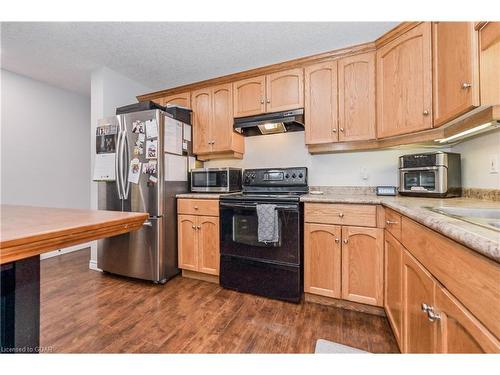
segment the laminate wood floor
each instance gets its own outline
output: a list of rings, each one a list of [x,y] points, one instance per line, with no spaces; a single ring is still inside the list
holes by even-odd
[[[396,343],[386,318],[305,302],[298,305],[230,291],[212,283],[177,277],[164,285],[160,285],[103,274],[88,269],[89,251],[83,250],[41,261],[41,346],[53,352],[62,353],[140,352],[147,353],[313,353],[316,340],[322,338],[376,353],[387,353],[398,352]]]

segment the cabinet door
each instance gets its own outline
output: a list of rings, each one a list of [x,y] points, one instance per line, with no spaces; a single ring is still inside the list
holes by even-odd
[[[184,92],[186,93],[181,93],[173,95],[168,96],[163,99],[163,104],[164,106],[171,105],[176,105],[188,108],[191,108],[191,93],[189,92]]]
[[[260,76],[258,77],[250,78],[233,83],[234,113],[234,117],[244,117],[264,113],[266,107],[265,102],[266,76]]]
[[[208,153],[212,150],[211,143],[211,133],[210,131],[212,119],[212,95],[210,87],[196,91],[192,93],[193,124],[193,136],[194,140],[193,147],[193,153],[198,154]]]
[[[213,116],[211,124],[212,128],[211,131],[212,137],[211,141],[213,146],[212,151],[216,152],[227,151],[231,150],[231,142],[233,131],[233,106],[232,85],[230,84],[217,86],[212,89],[213,103]]]
[[[376,228],[356,227],[348,227],[342,227],[342,298],[348,300],[356,302],[378,306],[383,306],[383,229]]]
[[[403,267],[402,263],[403,251],[403,247],[389,232],[385,231],[384,238],[384,259],[385,265],[384,302],[384,306],[393,331],[400,348],[402,348],[402,320],[403,316],[402,303],[402,273]]]
[[[431,353],[435,352],[436,329],[436,322],[429,321],[427,313],[422,308],[423,304],[433,307],[434,299],[434,293],[435,283],[430,274],[404,249],[403,258],[403,351],[406,353]]]
[[[179,268],[195,271],[198,271],[198,239],[196,225],[197,216],[189,215],[178,215],[178,258]]]
[[[487,22],[485,26],[480,31],[480,96],[482,105],[496,105],[500,104],[500,74],[500,22]]]
[[[219,275],[219,266],[220,258],[219,254],[220,250],[219,241],[219,217],[199,216],[197,226],[198,236],[199,272],[215,275]]]
[[[305,127],[305,144],[316,144],[336,142],[338,140],[337,129],[338,122],[337,107],[337,61],[316,64],[306,67],[304,71],[305,79],[305,98],[304,105]]]
[[[474,30],[474,22],[433,22],[433,74],[434,126],[439,126],[466,112],[479,104],[478,32]]]
[[[266,78],[266,112],[275,112],[301,108],[305,107],[304,106],[303,68],[297,68],[268,75]]]
[[[410,133],[432,128],[432,71],[431,48],[431,25],[428,21],[420,24],[382,47],[377,52],[377,137],[385,137]]]
[[[337,298],[341,298],[341,247],[340,243],[341,233],[341,227],[332,225],[315,224],[305,223],[304,250],[304,292]]]
[[[371,52],[341,59],[338,62],[338,90],[339,112],[339,141],[346,141],[367,140],[375,138],[375,58],[375,52]]]
[[[437,351],[440,353],[500,353],[500,343],[482,324],[465,309],[465,307],[443,288],[437,285],[436,290],[435,301],[436,311],[439,315],[439,325],[437,337]]]

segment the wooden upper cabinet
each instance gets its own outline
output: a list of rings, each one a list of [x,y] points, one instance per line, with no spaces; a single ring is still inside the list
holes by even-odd
[[[178,258],[179,268],[195,271],[198,269],[198,238],[196,234],[197,217],[189,215],[178,215]]]
[[[406,353],[434,353],[436,345],[436,322],[429,321],[427,313],[422,308],[423,304],[433,308],[435,283],[430,274],[404,249],[403,258],[403,351]]]
[[[480,87],[481,105],[500,105],[500,22],[487,22],[486,25],[481,28],[479,37],[480,51]]]
[[[201,272],[214,275],[219,275],[219,229],[219,217],[199,216],[197,219],[198,242],[199,250],[199,266],[198,271]]]
[[[212,114],[212,92],[210,88],[202,89],[193,92],[191,101],[193,113],[193,152],[196,154],[202,153],[207,153],[211,151],[211,142],[212,136],[211,132]]]
[[[213,102],[212,119],[212,132],[211,130],[212,137],[211,141],[213,146],[212,151],[219,152],[229,150],[231,146],[231,140],[233,133],[233,116],[232,112],[233,104],[232,84],[226,84],[217,86],[212,89]]]
[[[182,93],[168,96],[164,98],[163,99],[163,106],[172,105],[176,105],[191,109],[191,93],[189,92],[186,92]]]
[[[266,112],[275,112],[301,108],[305,107],[304,106],[303,68],[297,68],[272,74],[266,75]]]
[[[449,293],[443,288],[437,285],[435,299],[436,312],[439,316],[439,325],[437,337],[437,353],[500,353],[500,344],[498,340]]]
[[[316,144],[336,142],[338,138],[337,80],[337,61],[330,61],[328,62],[307,66],[304,71],[305,91],[304,105],[305,127],[305,144]]]
[[[343,226],[342,229],[342,298],[350,301],[368,304],[378,306],[383,306],[383,229],[372,228]]]
[[[375,52],[371,52],[340,59],[338,63],[338,130],[339,141],[350,141],[374,139],[376,137],[375,84]]]
[[[384,305],[388,319],[391,325],[395,337],[398,343],[400,348],[402,348],[402,330],[403,326],[402,321],[403,317],[402,284],[402,273],[403,247],[391,234],[386,231],[384,238],[384,253],[385,271],[384,294]]]
[[[380,138],[409,133],[432,128],[432,73],[431,22],[423,22],[380,48],[377,53],[377,136]]]
[[[435,22],[432,24],[433,30],[433,88],[434,110],[434,126],[440,126],[479,105],[479,74],[478,33],[474,28],[474,22]]]
[[[260,76],[258,77],[250,78],[233,83],[234,111],[234,117],[242,117],[260,114],[265,112],[266,105],[265,101],[266,81],[266,76]]]
[[[341,236],[341,227],[332,225],[316,224],[305,223],[304,248],[304,292],[311,293],[329,297],[340,298],[341,294],[341,246],[340,242]]]

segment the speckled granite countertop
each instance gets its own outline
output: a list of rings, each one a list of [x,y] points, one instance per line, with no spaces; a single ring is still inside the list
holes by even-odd
[[[482,200],[467,198],[450,198],[446,199],[407,197],[402,196],[392,197],[376,196],[372,191],[360,191],[350,194],[346,191],[327,191],[322,195],[307,194],[301,197],[302,202],[340,203],[361,204],[380,204],[404,215],[448,237],[500,263],[500,232],[493,230],[458,219],[431,211],[425,207],[437,208],[446,207],[489,208],[495,208],[500,209],[500,202]]]

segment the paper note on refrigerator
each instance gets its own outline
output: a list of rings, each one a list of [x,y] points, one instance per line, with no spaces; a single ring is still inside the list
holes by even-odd
[[[156,119],[151,119],[153,120],[148,120],[145,122],[146,132],[146,137],[149,139],[158,137],[158,131]]]
[[[141,172],[141,163],[138,158],[133,158],[130,163],[129,170],[128,181],[135,184],[138,184]]]
[[[164,153],[164,169],[165,167],[164,180],[167,181],[187,181],[187,175],[188,177],[187,168],[187,157],[171,154]]]
[[[173,153],[173,154],[182,155],[182,142],[183,132],[182,123],[174,119],[165,116],[164,135],[164,152]]]
[[[103,153],[95,155],[95,160],[93,178],[94,181],[112,181],[116,180],[115,170],[115,166],[116,154],[114,153]]]
[[[192,129],[191,125],[187,124],[183,124],[183,137],[185,141],[191,141],[192,139]]]

